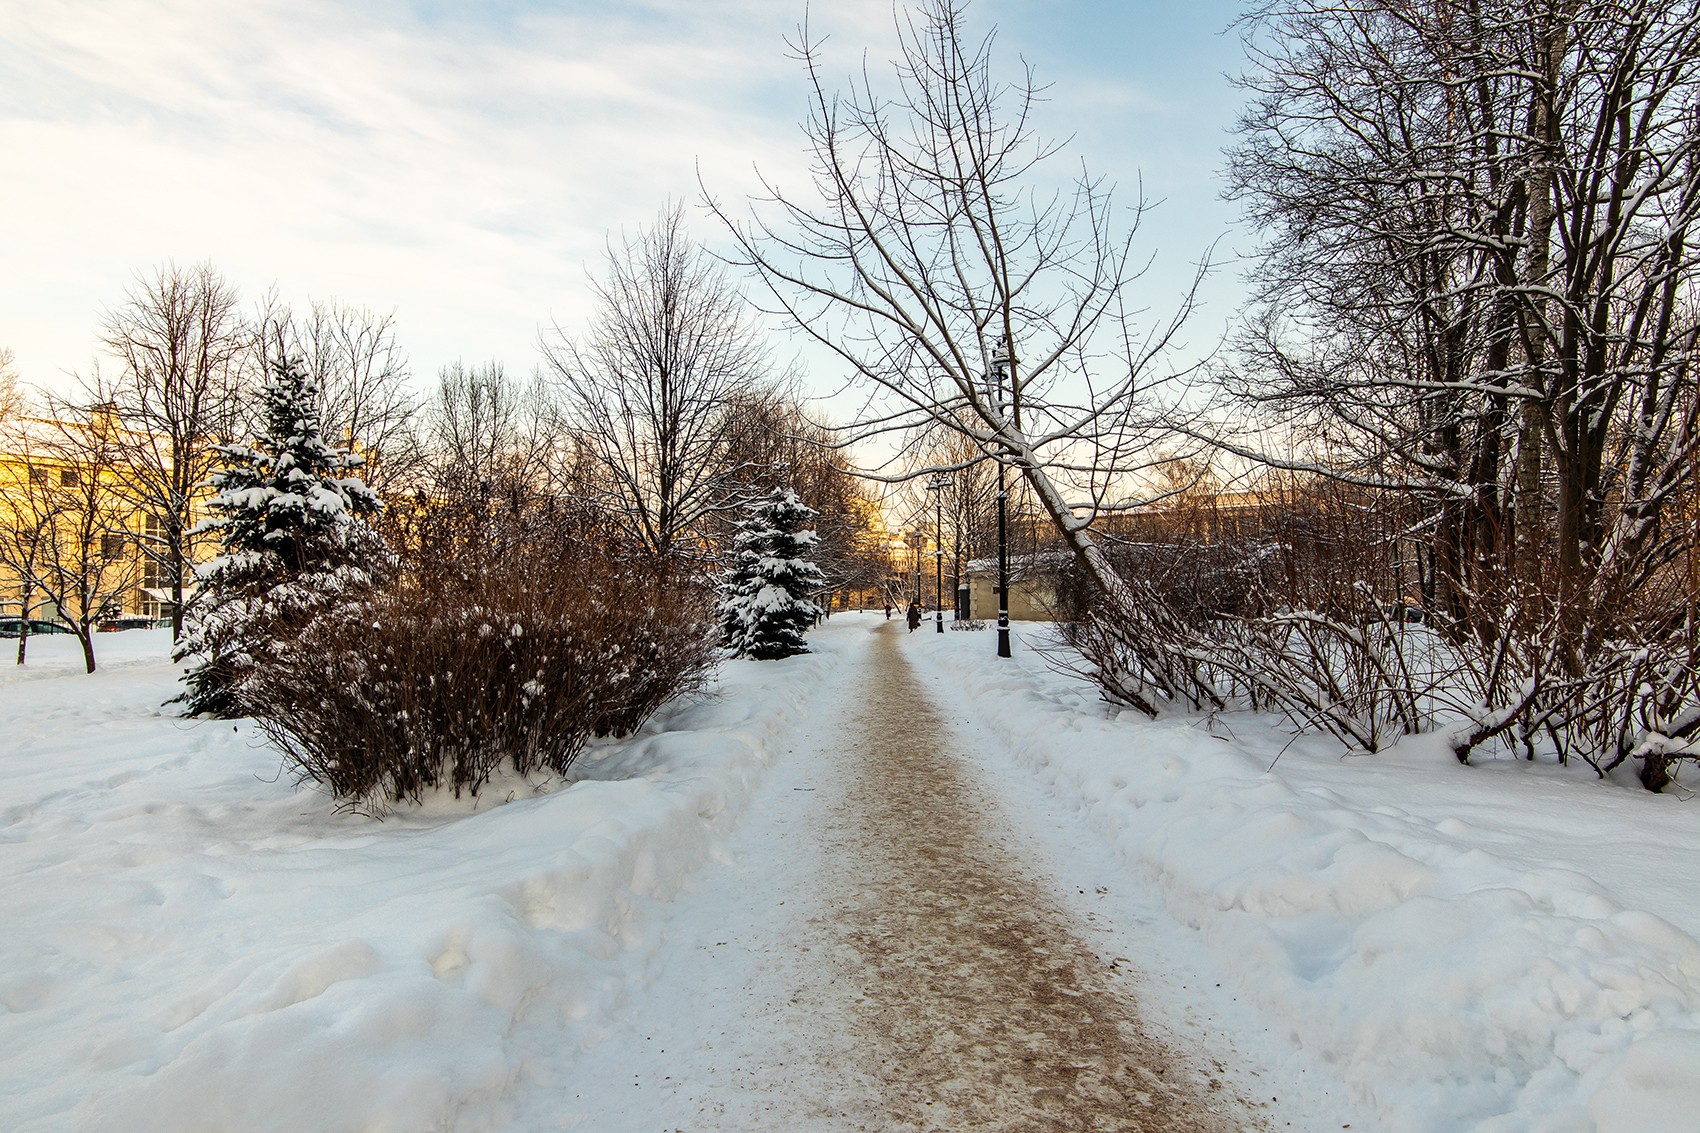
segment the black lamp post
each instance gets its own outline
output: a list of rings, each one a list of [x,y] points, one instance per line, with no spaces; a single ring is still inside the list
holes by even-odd
[[[1007,486],[1004,454],[1000,451],[997,456],[998,610],[997,655],[1002,658],[1012,657],[1009,626],[1009,580],[1007,534]],[[991,401],[1001,419],[1006,411],[1004,399],[1004,380],[1013,360],[1012,350],[1006,337],[1000,336],[993,344],[990,352],[991,372],[988,376],[992,396]]]
[[[935,495],[935,618],[936,632],[944,633],[942,613],[942,560],[944,552],[942,546],[942,493],[949,485],[950,481],[943,473],[939,473],[926,485],[926,489]]]
[[[910,531],[909,536],[911,547],[913,551],[913,587],[912,592],[914,599],[917,603],[922,596],[920,562],[922,545],[924,536],[920,528],[916,527]]]
[[[960,493],[953,500],[953,586],[954,608],[953,621],[965,621],[970,619],[970,590],[964,575],[963,552],[966,522],[964,501]]]

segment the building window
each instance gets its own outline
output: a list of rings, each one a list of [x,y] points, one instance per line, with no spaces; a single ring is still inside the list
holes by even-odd
[[[144,521],[144,538],[142,542],[143,556],[143,572],[142,583],[144,587],[159,589],[166,585],[166,573],[160,560],[165,553],[164,543],[165,528],[154,515],[146,515]]]
[[[29,482],[34,485],[45,486],[48,482],[48,478],[47,469],[33,465],[29,467]]]
[[[75,487],[80,485],[80,475],[78,470],[74,468],[65,468],[60,470],[59,475],[59,483],[61,487]]]
[[[125,540],[122,534],[109,533],[102,536],[101,547],[101,553],[103,558],[110,560],[120,558],[124,553]]]

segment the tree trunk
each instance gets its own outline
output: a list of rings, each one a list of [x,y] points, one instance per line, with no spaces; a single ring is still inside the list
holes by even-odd
[[[1544,289],[1551,267],[1551,243],[1557,216],[1554,199],[1557,168],[1562,155],[1561,116],[1557,103],[1561,68],[1568,48],[1570,27],[1578,6],[1575,0],[1568,0],[1555,13],[1555,22],[1540,45],[1540,84],[1534,93],[1529,134],[1539,153],[1528,187],[1529,217],[1524,285]],[[1514,510],[1514,554],[1518,575],[1531,585],[1539,582],[1541,547],[1547,545],[1542,487],[1542,454],[1546,436],[1545,406],[1532,398],[1524,402],[1520,422]],[[1552,302],[1540,291],[1525,301],[1532,307],[1523,338],[1528,384],[1542,383],[1541,364],[1547,353]]]
[[[1166,610],[1148,596],[1142,596],[1118,573],[1087,525],[1076,518],[1055,483],[1024,446],[1013,449],[1013,459],[1056,530],[1062,534],[1083,574],[1090,580],[1103,607],[1097,620],[1112,631],[1143,666],[1145,673],[1099,674],[1099,682],[1105,693],[1155,718],[1160,706],[1141,685],[1151,683],[1169,700],[1185,700],[1196,706],[1224,707],[1223,697],[1194,670],[1179,671],[1173,665],[1184,656],[1175,647],[1183,645],[1186,636],[1184,628],[1174,623]]]
[[[19,637],[15,664],[22,666],[26,661],[26,651],[29,634],[29,618],[33,589],[27,576],[21,587]]]

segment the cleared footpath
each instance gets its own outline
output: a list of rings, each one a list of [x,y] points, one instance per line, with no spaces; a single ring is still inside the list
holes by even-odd
[[[958,745],[903,656],[904,631],[895,620],[856,634],[833,683],[759,789],[725,862],[707,867],[669,916],[668,941],[649,987],[632,998],[554,1092],[528,1091],[517,1127],[650,1131],[1158,1131],[1184,1133],[1266,1128],[1264,1113],[1235,1097],[1220,1066],[1142,1023],[1125,957],[1111,961],[1089,945],[1078,916],[1053,896],[1056,883],[1031,868],[1012,844],[1007,818],[960,757]]]

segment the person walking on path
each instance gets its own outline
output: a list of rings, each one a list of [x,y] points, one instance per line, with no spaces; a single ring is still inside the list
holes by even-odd
[[[892,613],[892,606],[889,597],[885,602],[884,611],[885,615],[885,619],[889,621]]]
[[[921,621],[922,614],[919,600],[915,599],[909,605],[907,616],[908,627],[911,632],[915,631],[918,627]]]

